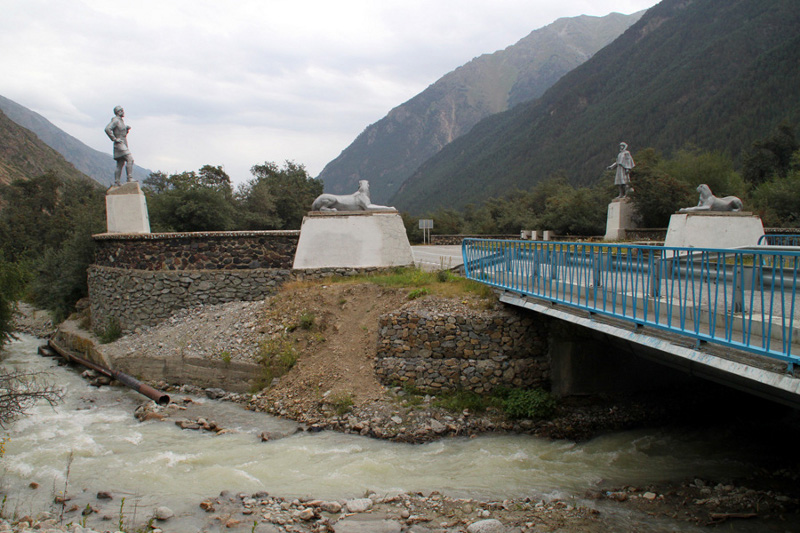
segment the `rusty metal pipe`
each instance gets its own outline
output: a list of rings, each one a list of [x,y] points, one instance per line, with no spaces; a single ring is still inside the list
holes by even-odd
[[[160,405],[167,405],[170,401],[169,395],[150,386],[143,383],[131,376],[119,371],[112,370],[77,356],[59,346],[52,340],[47,343],[53,350],[68,360],[76,362],[109,378],[115,379],[126,386],[147,397],[154,401]]]

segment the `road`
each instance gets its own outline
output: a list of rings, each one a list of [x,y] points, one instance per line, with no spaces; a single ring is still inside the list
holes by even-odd
[[[455,268],[463,263],[461,245],[419,245],[417,246],[412,246],[412,250],[416,266],[423,270],[430,271]]]

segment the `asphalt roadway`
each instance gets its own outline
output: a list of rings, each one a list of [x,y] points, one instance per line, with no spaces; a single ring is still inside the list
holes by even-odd
[[[444,269],[451,269],[459,266],[463,263],[462,256],[462,249],[460,245],[418,245],[411,247],[414,258],[415,265],[423,270],[430,271],[434,271]]]

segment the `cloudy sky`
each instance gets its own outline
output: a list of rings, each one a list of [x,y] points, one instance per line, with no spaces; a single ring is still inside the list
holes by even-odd
[[[450,71],[480,55],[510,46],[531,32],[560,18],[584,14],[602,16],[613,11],[629,14],[656,4],[656,0],[251,0],[136,0],[128,3],[103,0],[0,0],[0,94],[37,112],[93,148],[111,153],[111,143],[102,131],[119,103],[126,109],[126,123],[132,127],[128,142],[138,165],[170,173],[197,169],[205,164],[222,165],[237,184],[249,178],[252,164],[290,160],[304,165],[314,177],[367,127]]]

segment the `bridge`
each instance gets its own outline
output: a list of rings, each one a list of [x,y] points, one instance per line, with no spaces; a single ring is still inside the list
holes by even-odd
[[[760,241],[752,247],[740,249],[671,248],[645,245],[469,239],[462,243],[463,269],[467,278],[498,288],[501,302],[524,308],[579,327],[625,350],[679,370],[800,408],[800,379],[796,376],[800,355],[800,303],[797,292],[800,273],[800,248]],[[582,365],[592,363],[590,354],[572,353],[568,355],[570,370],[561,369],[562,374],[573,372]]]

